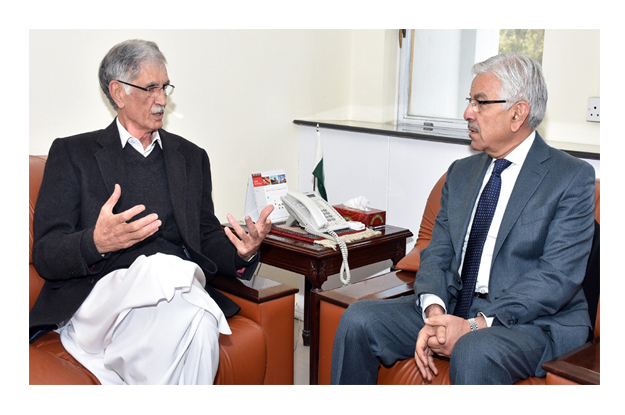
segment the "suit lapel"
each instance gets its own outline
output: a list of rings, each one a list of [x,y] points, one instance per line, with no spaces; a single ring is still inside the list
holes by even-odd
[[[125,175],[125,167],[123,155],[123,150],[121,146],[119,132],[116,123],[116,119],[104,130],[102,130],[101,134],[97,141],[102,147],[95,155],[101,175],[105,183],[106,188],[110,196],[114,189],[115,184],[119,184],[122,188],[122,198],[123,196],[123,183]]]
[[[549,169],[544,163],[549,157],[549,148],[537,132],[534,142],[525,160],[514,187],[510,199],[513,203],[508,203],[502,220],[494,249],[492,262],[494,262],[500,249],[512,228],[519,218],[529,200],[535,192],[546,175]]]
[[[453,241],[457,259],[459,264],[461,256],[464,241],[471,218],[473,214],[473,209],[480,191],[483,180],[487,170],[492,160],[492,158],[484,153],[482,153],[480,162],[472,163],[468,171],[464,172],[466,179],[460,182],[462,187],[457,191],[462,192],[460,198],[452,198],[459,202],[450,207],[450,212],[462,212],[462,215],[448,214],[451,240]]]
[[[164,159],[169,190],[171,197],[171,201],[175,219],[182,237],[186,240],[188,234],[188,230],[186,216],[187,184],[187,179],[186,158],[178,151],[180,143],[177,138],[172,136],[162,129],[158,131],[162,141]]]

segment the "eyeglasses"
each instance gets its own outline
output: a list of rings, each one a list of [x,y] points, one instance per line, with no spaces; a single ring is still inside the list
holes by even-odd
[[[169,96],[173,93],[175,88],[174,85],[168,84],[163,85],[162,87],[154,85],[146,88],[139,86],[126,82],[120,80],[116,80],[123,84],[131,86],[147,92],[147,97],[154,97],[159,94],[161,90],[164,92],[165,96]]]
[[[505,103],[508,101],[504,100],[479,100],[470,98],[466,98],[466,100],[470,102],[472,108],[475,113],[479,113],[481,110],[481,106],[485,104],[501,103]]]

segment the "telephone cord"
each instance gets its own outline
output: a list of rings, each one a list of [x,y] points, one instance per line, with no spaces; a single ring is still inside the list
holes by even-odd
[[[340,270],[340,281],[345,285],[349,285],[351,277],[348,261],[348,252],[346,244],[335,232],[331,230],[326,230],[327,234],[325,233],[319,232],[313,229],[309,226],[305,226],[305,230],[310,233],[319,236],[337,243],[339,246],[343,259],[342,264]],[[348,275],[344,278],[344,274]]]

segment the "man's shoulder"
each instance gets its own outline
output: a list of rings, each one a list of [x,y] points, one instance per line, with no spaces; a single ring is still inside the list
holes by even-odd
[[[491,160],[490,156],[483,152],[478,153],[456,160],[450,165],[449,169],[448,174],[452,172],[464,175],[469,174],[475,174],[476,170],[479,171],[486,167]]]
[[[59,138],[57,140],[73,146],[87,145],[92,142],[96,142],[98,138],[102,135],[103,130],[94,130],[94,131],[82,133],[70,136]]]
[[[114,122],[105,128],[77,134],[69,136],[55,139],[55,141],[63,142],[66,145],[73,146],[71,147],[77,146],[81,147],[85,146],[89,146],[90,144],[95,143],[103,137],[111,136],[117,131],[112,128],[115,127]]]
[[[594,180],[595,172],[593,166],[588,162],[550,145],[546,142],[537,133],[537,139],[533,146],[539,146],[539,151],[532,153],[531,149],[528,156],[533,155],[535,161],[546,166],[551,172],[552,176],[557,178],[578,176],[588,178],[592,177]]]
[[[163,129],[159,130],[159,134],[164,143],[171,142],[174,146],[179,148],[181,151],[196,152],[202,152],[204,151],[201,147],[187,139],[179,135],[175,134]]]
[[[561,165],[567,165],[581,167],[589,166],[590,164],[587,162],[564,151],[551,146],[547,144],[549,150],[549,154],[556,164]]]

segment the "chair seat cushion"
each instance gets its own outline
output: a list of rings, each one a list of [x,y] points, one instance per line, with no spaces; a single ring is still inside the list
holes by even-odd
[[[267,350],[263,330],[256,322],[244,317],[236,315],[227,320],[233,334],[229,335],[220,335],[219,341],[220,345],[220,359],[218,371],[215,379],[214,384],[231,385],[254,385],[263,384],[267,365]]]
[[[100,384],[97,378],[83,366],[79,363],[66,351],[62,345],[59,334],[55,332],[50,332],[29,345],[29,384],[36,384],[77,385]]]
[[[389,367],[381,366],[378,375],[378,384],[383,385],[425,385],[429,383],[424,380],[419,371],[414,360],[412,358],[400,361]],[[452,384],[449,378],[449,359],[434,358],[436,366],[439,372],[439,376],[435,376],[431,384],[436,385],[450,385]]]
[[[248,384],[263,384],[267,363],[266,343],[263,332],[260,326],[251,320],[240,316],[233,316],[228,321],[233,335],[220,335],[220,360],[217,374],[214,383],[235,385]],[[100,384],[97,378],[70,355],[63,347],[59,335],[55,332],[49,332],[29,346],[29,360],[30,384],[64,384],[68,385],[87,384]]]
[[[381,367],[378,374],[378,384],[383,385],[425,385],[429,383],[423,379],[416,365],[413,358],[396,362],[392,367]],[[449,359],[435,357],[434,360],[439,373],[430,384],[434,385],[452,385],[449,376]],[[518,385],[545,385],[545,378],[532,377],[516,383]]]

